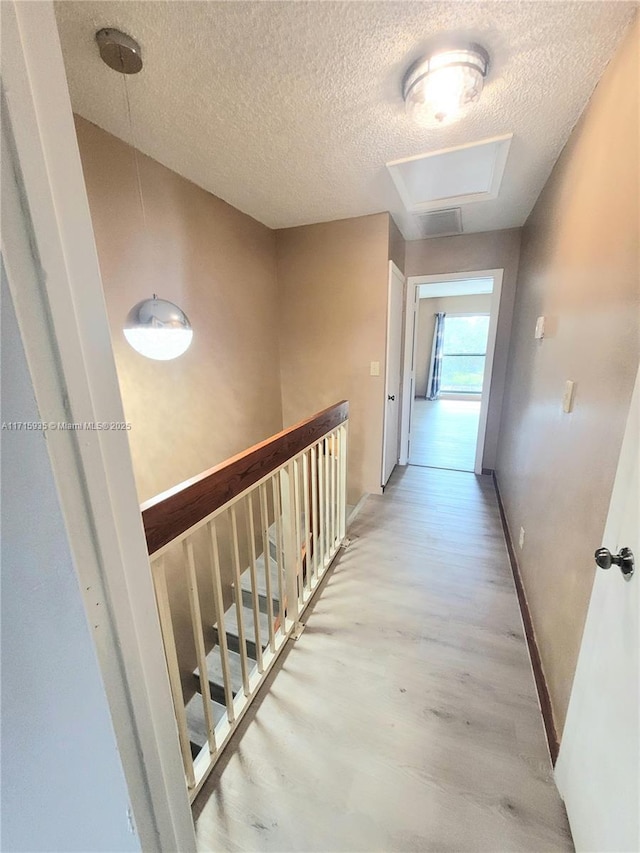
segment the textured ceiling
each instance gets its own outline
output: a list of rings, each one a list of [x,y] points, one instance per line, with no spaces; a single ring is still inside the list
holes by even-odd
[[[463,207],[464,231],[482,231],[522,225],[637,5],[624,2],[464,2],[332,2],[269,2],[218,2],[61,0],[56,9],[74,111],[115,135],[131,142],[124,97],[124,78],[101,63],[93,33],[104,25],[122,29],[140,41],[145,65],[141,74],[128,78],[135,142],[143,152],[269,226],[278,228],[390,210],[408,240],[420,237],[419,220],[405,211],[384,164],[388,161],[512,132],[514,136],[499,199]],[[405,115],[400,90],[404,70],[422,53],[450,34],[481,43],[491,54],[491,66],[480,103],[459,122],[428,129],[418,127]]]

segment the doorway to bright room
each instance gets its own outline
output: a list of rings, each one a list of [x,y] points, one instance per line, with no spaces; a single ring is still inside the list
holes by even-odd
[[[481,473],[488,401],[501,281],[500,270],[490,274],[417,277],[409,282],[407,323],[408,339],[413,341],[412,351],[407,354],[411,366],[410,381],[405,389],[409,404],[407,413],[409,426],[406,437],[407,460],[410,465]]]

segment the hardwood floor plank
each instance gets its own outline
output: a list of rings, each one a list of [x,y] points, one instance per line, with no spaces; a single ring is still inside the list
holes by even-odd
[[[341,555],[307,618],[305,632],[285,653],[269,679],[269,690],[253,705],[193,807],[200,851],[468,851],[570,851],[573,847],[563,806],[555,788],[492,481],[472,474],[409,466],[395,471],[384,496],[370,497],[349,532],[351,544]]]
[[[431,401],[416,397],[413,404],[411,433],[410,464],[447,469],[470,471],[474,470],[476,446],[479,422],[480,402],[475,400],[439,400]]]

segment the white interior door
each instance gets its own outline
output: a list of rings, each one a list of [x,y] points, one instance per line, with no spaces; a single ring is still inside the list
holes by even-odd
[[[399,438],[400,446],[399,465],[407,465],[409,461],[411,441],[411,432],[413,417],[413,406],[415,394],[416,360],[418,337],[418,323],[419,287],[407,283],[406,290],[405,311],[403,368],[401,382],[401,393],[400,434]]]
[[[602,544],[615,554],[626,546],[635,554],[636,564],[634,575],[627,580],[615,564],[609,570],[597,569],[556,769],[557,784],[565,802],[577,851],[640,851],[640,717],[639,650],[640,569],[637,562],[640,557],[640,376],[639,372],[620,456],[603,542],[594,542],[594,549]]]
[[[403,310],[405,278],[395,265],[390,261],[389,271],[385,384],[385,408],[383,442],[382,486],[385,486],[399,458],[399,432],[402,348]]]

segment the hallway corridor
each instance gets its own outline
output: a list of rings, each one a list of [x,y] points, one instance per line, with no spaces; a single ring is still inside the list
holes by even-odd
[[[336,563],[307,618],[304,632],[284,655],[194,804],[199,851],[460,851],[569,851],[573,849],[564,809],[554,785],[492,481],[469,473],[411,467],[395,469],[384,496],[371,496],[348,532],[351,542]]]

